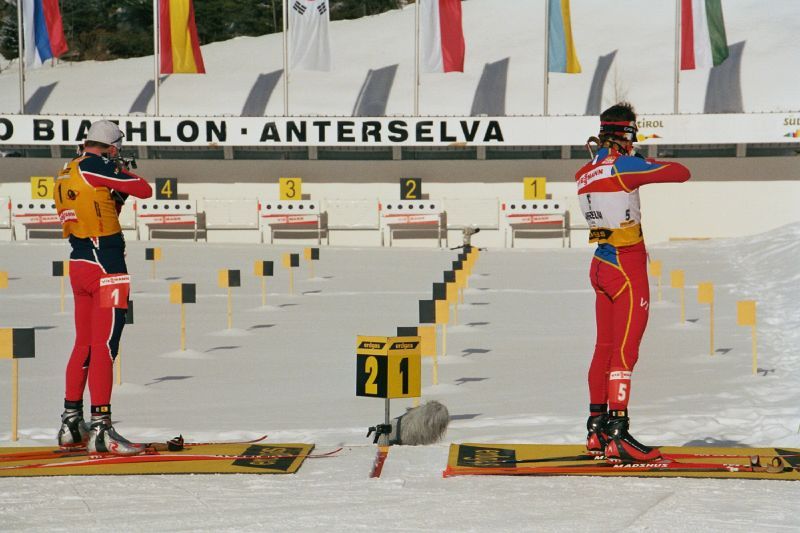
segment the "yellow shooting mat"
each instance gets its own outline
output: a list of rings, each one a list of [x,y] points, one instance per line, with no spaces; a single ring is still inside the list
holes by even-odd
[[[251,459],[224,459],[165,462],[135,462],[131,463],[65,466],[56,465],[89,459],[87,454],[64,457],[58,455],[58,448],[50,447],[0,447],[0,477],[68,476],[73,475],[131,475],[154,474],[291,474],[297,471],[314,448],[314,444],[296,443],[242,444],[214,444],[189,446],[180,452],[161,452],[157,454],[170,456],[206,454],[276,456],[271,458]],[[54,458],[41,459],[14,460],[11,454],[17,454],[53,451]],[[44,464],[48,466],[30,468],[9,468],[18,465]]]
[[[786,471],[777,473],[761,472],[700,471],[696,472],[662,470],[656,471],[628,471],[620,467],[601,472],[572,472],[556,473],[536,469],[542,467],[585,466],[594,467],[606,465],[606,461],[589,458],[584,445],[518,444],[492,444],[465,443],[450,445],[447,469],[442,473],[446,477],[461,475],[570,475],[656,477],[677,477],[800,480],[800,449],[784,448],[665,447],[658,448],[665,454],[706,454],[736,456],[732,457],[705,457],[676,460],[682,463],[700,462],[705,463],[750,465],[749,456],[759,455],[762,466],[770,465],[773,457],[781,456],[781,463]]]

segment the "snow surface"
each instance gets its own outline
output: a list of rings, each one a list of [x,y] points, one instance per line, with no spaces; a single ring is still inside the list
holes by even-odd
[[[268,306],[262,308],[258,280],[250,274],[253,260],[279,260],[281,253],[298,247],[193,243],[161,241],[164,257],[152,281],[141,242],[129,243],[128,264],[134,278],[135,324],[126,328],[122,341],[123,385],[115,389],[112,408],[118,430],[128,438],[151,441],[182,433],[190,440],[239,440],[268,433],[270,442],[308,441],[322,451],[347,446],[337,458],[308,460],[294,476],[227,475],[77,477],[0,479],[0,530],[17,531],[505,531],[787,531],[800,529],[800,484],[793,482],[701,479],[442,477],[450,441],[573,443],[583,440],[587,404],[586,373],[594,342],[593,296],[586,278],[591,249],[488,250],[478,260],[457,324],[448,328],[447,355],[440,359],[440,385],[431,386],[429,360],[423,366],[423,398],[445,402],[453,419],[444,442],[432,446],[392,448],[381,479],[367,479],[375,449],[364,436],[367,427],[383,420],[382,400],[355,397],[355,335],[393,335],[397,326],[416,325],[418,299],[430,298],[431,283],[439,280],[456,252],[430,249],[323,248],[312,280],[305,264],[295,275],[295,295],[288,295],[288,276],[282,267],[269,282]],[[800,399],[799,316],[800,225],[795,224],[758,236],[651,246],[651,258],[663,260],[664,270],[686,269],[688,322],[679,325],[678,293],[665,285],[660,303],[653,282],[650,322],[635,375],[631,407],[634,434],[646,443],[673,445],[800,446],[798,406]],[[20,445],[53,445],[62,405],[64,367],[73,337],[71,313],[58,313],[59,281],[50,276],[50,262],[68,256],[65,242],[0,242],[0,269],[9,271],[9,288],[0,292],[0,326],[37,328],[37,358],[21,361]],[[198,304],[188,305],[188,350],[179,352],[179,308],[168,303],[168,283],[175,281],[198,283]],[[750,330],[736,325],[736,300],[758,300],[759,376],[751,375]],[[241,268],[244,287],[234,290],[234,333],[226,333],[226,295],[215,283],[218,268]],[[716,355],[708,354],[708,307],[696,303],[694,287],[703,280],[716,283]],[[0,364],[0,445],[10,446],[10,365]],[[410,399],[392,403],[394,416],[412,404]]]
[[[550,115],[583,115],[598,58],[618,49],[617,56],[606,81],[603,106],[625,98],[634,103],[640,114],[673,113],[675,1],[657,0],[614,0],[613,6],[594,0],[571,0],[574,39],[583,71],[578,75],[550,74],[549,109]],[[523,0],[472,0],[463,3],[463,22],[467,49],[464,73],[421,74],[420,111],[422,115],[469,115],[475,92],[485,65],[509,58],[506,115],[538,115],[542,113],[544,56],[544,1]],[[332,22],[330,29],[333,63],[332,72],[292,71],[290,78],[290,115],[351,115],[368,70],[399,64],[385,114],[390,115],[413,115],[414,47],[414,5],[402,9],[354,20]],[[800,22],[800,2],[793,0],[759,0],[726,0],[723,5],[728,44],[746,41],[741,66],[743,105],[746,112],[800,111],[797,89],[800,85],[800,58],[796,43]],[[172,75],[161,85],[161,115],[239,115],[257,76],[282,70],[282,34],[242,38],[202,46],[207,75]],[[151,56],[104,62],[61,63],[55,67],[27,71],[26,100],[39,88],[58,82],[41,112],[47,114],[127,114],[138,94],[155,73]],[[703,113],[708,69],[680,73],[680,112]],[[20,109],[17,62],[1,61],[0,66],[0,112],[17,113]],[[283,88],[280,80],[268,104],[265,115],[283,115]]]

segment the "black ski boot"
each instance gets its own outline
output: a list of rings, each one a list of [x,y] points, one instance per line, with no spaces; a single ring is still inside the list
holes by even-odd
[[[587,450],[590,455],[603,455],[608,442],[607,429],[608,415],[604,413],[602,414],[590,416],[587,420],[587,441],[586,446]]]

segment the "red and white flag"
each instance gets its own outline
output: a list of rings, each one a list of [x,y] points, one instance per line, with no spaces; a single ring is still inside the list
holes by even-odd
[[[462,24],[462,17],[461,0],[418,0],[417,5],[420,10],[420,61],[423,72],[463,72],[464,68],[465,46]]]

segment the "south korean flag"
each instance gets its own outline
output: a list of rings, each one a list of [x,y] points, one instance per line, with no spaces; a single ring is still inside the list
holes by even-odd
[[[294,70],[305,70],[330,71],[331,67],[329,29],[329,0],[289,0],[289,45],[290,67]]]

